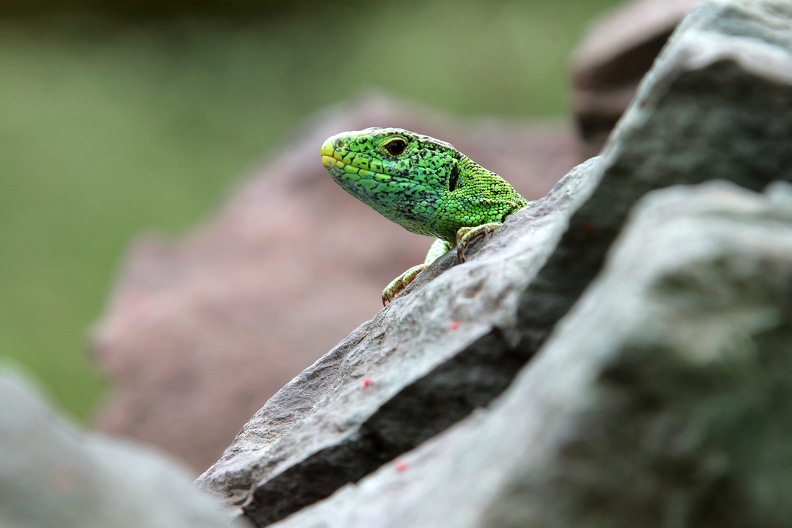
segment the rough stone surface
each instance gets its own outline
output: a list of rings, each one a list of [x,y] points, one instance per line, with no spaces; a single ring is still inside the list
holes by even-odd
[[[634,97],[639,83],[649,69],[676,26],[700,0],[635,0],[616,9],[593,24],[573,56],[572,76],[573,92],[573,112],[583,144],[582,151],[585,157],[593,156],[601,150],[608,136]]]
[[[203,495],[192,486],[190,475],[185,469],[159,454],[124,441],[78,432],[50,411],[27,382],[18,375],[5,368],[0,371],[0,525],[4,528],[56,528],[69,527],[92,528],[180,528],[209,528],[230,526],[228,520],[209,497]]]
[[[585,192],[587,163],[571,173],[547,196],[512,216],[487,244],[471,248],[464,268],[456,266],[456,255],[443,256],[400,297],[280,391],[250,421],[218,462],[199,478],[199,484],[234,505],[241,506],[247,516],[263,526],[327,496],[346,483],[355,481],[494,399],[510,382],[529,357],[513,348],[519,335],[514,325],[518,296],[562,235],[569,214]],[[505,260],[511,264],[496,274],[490,272]]]
[[[408,292],[280,392],[254,418],[219,462],[199,482],[240,508],[260,527],[319,498],[346,480],[355,481],[375,466],[437,431],[431,419],[445,427],[465,413],[437,409],[462,394],[488,395],[466,405],[469,410],[485,403],[503,386],[483,383],[480,373],[493,372],[495,357],[529,359],[545,344],[497,410],[481,411],[466,421],[475,431],[442,445],[445,434],[428,442],[406,458],[405,464],[387,465],[372,477],[385,476],[377,498],[368,480],[337,495],[350,497],[350,507],[334,497],[315,507],[327,515],[302,513],[283,523],[286,526],[781,526],[770,509],[776,504],[773,484],[783,478],[775,472],[764,478],[758,469],[790,462],[783,448],[767,453],[768,460],[749,468],[752,455],[787,440],[773,420],[786,416],[790,388],[769,375],[785,368],[784,338],[789,338],[789,218],[769,201],[740,195],[731,201],[759,201],[753,210],[762,220],[754,231],[732,228],[726,218],[731,214],[750,224],[751,206],[724,213],[720,232],[705,221],[720,210],[692,191],[690,202],[672,213],[637,219],[611,269],[603,272],[604,257],[623,228],[630,209],[649,191],[723,178],[755,192],[776,180],[792,180],[792,6],[781,0],[759,2],[711,1],[701,5],[682,23],[646,79],[602,155],[575,170],[545,199],[512,217],[469,262],[453,267],[453,257],[443,258],[409,288]],[[557,324],[601,271],[602,282],[615,292],[595,285],[551,343],[544,343]],[[747,297],[749,314],[770,314],[766,319],[734,316],[727,310],[735,298]],[[753,445],[747,436],[729,436],[748,422],[761,432]],[[751,407],[782,398],[773,414]],[[734,354],[726,345],[738,336],[748,344]],[[696,257],[710,276],[696,283]],[[745,245],[753,235],[770,240],[765,246]],[[404,482],[439,475],[425,487]],[[672,221],[690,206],[690,223]],[[707,254],[709,235],[724,243]],[[723,280],[724,295],[707,286]],[[388,412],[411,401],[409,412]],[[668,233],[663,224],[684,226]],[[659,246],[651,251],[634,241]],[[487,387],[481,393],[460,388]]]
[[[281,528],[404,527],[502,528],[524,526],[594,528],[699,526],[781,528],[787,526],[792,512],[788,489],[792,489],[792,346],[792,186],[783,183],[766,197],[718,181],[694,189],[679,187],[652,193],[637,206],[633,218],[611,252],[606,267],[513,385],[486,411],[469,418],[359,482],[273,526]]]
[[[271,394],[341,339],[349,330],[381,309],[380,294],[386,283],[409,267],[422,261],[432,240],[410,234],[351,198],[330,179],[319,160],[318,146],[331,133],[377,125],[400,126],[444,138],[481,163],[505,175],[526,198],[543,196],[578,160],[574,136],[565,126],[453,120],[437,112],[378,96],[370,96],[330,111],[300,131],[298,140],[278,150],[273,162],[239,186],[219,213],[199,229],[179,242],[149,235],[137,242],[131,251],[106,311],[94,333],[93,350],[102,370],[108,375],[113,392],[95,422],[98,430],[160,447],[201,472],[218,458],[240,428]]]
[[[588,176],[597,181],[593,193],[571,219],[570,226],[553,255],[523,295],[520,308],[523,336],[536,348],[546,336],[547,330],[569,309],[600,269],[604,255],[621,227],[630,208],[645,192],[677,184],[695,184],[714,179],[730,180],[749,189],[760,190],[773,180],[792,180],[792,149],[788,140],[792,135],[792,4],[781,0],[744,2],[725,0],[715,0],[703,3],[685,19],[642,84],[634,102],[611,137],[598,165]]]

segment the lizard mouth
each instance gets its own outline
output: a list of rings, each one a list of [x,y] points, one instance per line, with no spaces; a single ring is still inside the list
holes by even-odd
[[[340,177],[349,182],[353,182],[359,180],[370,180],[377,183],[386,183],[394,179],[398,180],[399,178],[388,174],[371,170],[353,165],[344,160],[341,154],[336,151],[333,147],[333,138],[329,138],[322,146],[321,149],[322,161],[323,165],[334,178]]]
[[[334,157],[323,155],[322,160],[324,167],[329,170],[333,174],[344,173],[344,178],[350,181],[354,181],[360,179],[375,179],[381,182],[386,182],[392,178],[388,175],[361,168],[344,162]]]
[[[329,138],[322,144],[321,149],[321,154],[324,162],[324,157],[334,157],[335,153],[334,145],[335,141],[335,136]]]
[[[376,178],[381,181],[386,181],[391,178],[387,175],[378,173],[352,165],[344,161],[340,153],[337,152],[334,147],[335,143],[335,137],[331,137],[322,144],[321,148],[322,162],[324,166],[331,174],[340,176],[340,173],[344,173],[343,177],[352,181],[362,178]]]
[[[336,162],[338,162],[341,166],[345,165],[341,161],[331,156],[326,155],[322,154],[322,164],[326,169],[330,169],[341,168]]]

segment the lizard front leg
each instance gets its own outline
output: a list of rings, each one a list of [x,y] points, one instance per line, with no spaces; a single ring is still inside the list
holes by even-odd
[[[383,306],[387,306],[393,299],[413,281],[418,274],[429,266],[433,262],[452,248],[451,244],[440,239],[436,239],[430,248],[423,264],[413,266],[391,281],[382,293],[382,298]]]

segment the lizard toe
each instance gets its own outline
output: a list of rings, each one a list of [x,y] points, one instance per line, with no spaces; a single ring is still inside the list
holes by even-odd
[[[391,302],[412,282],[419,273],[428,267],[428,264],[420,264],[410,268],[390,282],[386,288],[382,291],[382,298],[383,306],[387,306]]]
[[[488,240],[490,234],[500,227],[502,223],[496,222],[492,222],[473,227],[464,227],[459,229],[457,233],[457,257],[459,262],[462,263],[466,262],[465,250],[470,243],[477,238],[482,236]]]

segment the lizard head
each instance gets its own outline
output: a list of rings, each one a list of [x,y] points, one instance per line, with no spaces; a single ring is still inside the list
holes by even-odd
[[[340,133],[327,139],[321,147],[322,163],[335,181],[346,191],[387,217],[411,231],[432,236],[439,236],[433,226],[432,219],[441,201],[456,188],[459,181],[460,161],[463,157],[451,144],[423,135],[397,128],[369,128],[364,130]]]

